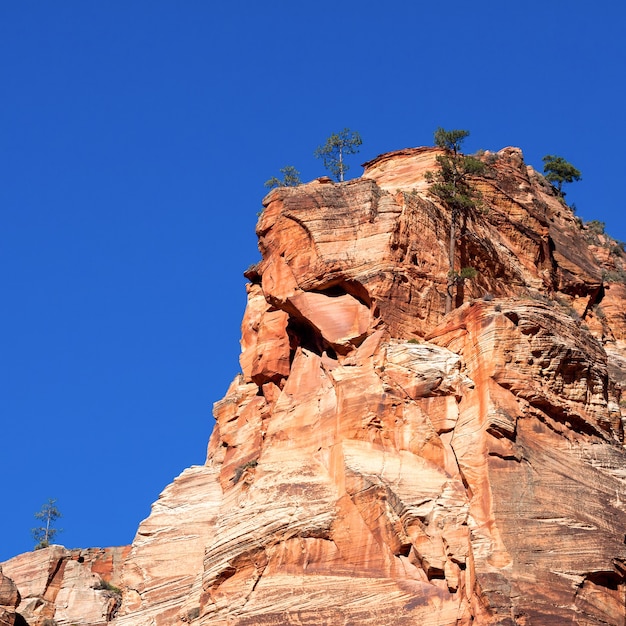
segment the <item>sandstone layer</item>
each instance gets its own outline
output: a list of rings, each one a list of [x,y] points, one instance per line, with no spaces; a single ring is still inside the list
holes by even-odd
[[[122,565],[131,547],[79,550],[68,550],[61,546],[53,546],[17,556],[2,564],[3,573],[19,590],[20,598],[14,623],[18,626],[69,626],[79,624],[83,626],[102,626],[113,620],[121,604],[121,573]]]
[[[18,590],[13,580],[3,574],[2,568],[0,566],[0,626],[14,626],[16,618],[16,609],[20,602],[21,598]]]
[[[577,218],[543,177],[524,164],[521,152],[513,147],[484,156],[487,172],[473,182],[483,195],[479,209],[468,214],[462,225],[454,267],[474,266],[478,275],[457,289],[454,311],[444,316],[451,212],[429,195],[425,173],[436,168],[437,149],[417,148],[386,154],[366,164],[362,178],[338,184],[322,179],[293,188],[278,188],[267,195],[257,229],[262,260],[246,272],[248,303],[242,325],[241,371],[214,410],[216,422],[204,466],[190,468],[167,487],[140,528],[121,569],[122,603],[112,621],[119,626],[336,624],[449,626],[456,625],[624,625],[626,618],[626,455],[623,445],[622,391],[626,378],[626,260],[621,245]],[[24,597],[44,597],[46,592],[23,588],[24,575],[3,564]]]

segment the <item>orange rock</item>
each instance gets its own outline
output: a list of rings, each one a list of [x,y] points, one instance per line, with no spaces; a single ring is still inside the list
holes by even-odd
[[[0,566],[0,626],[14,626],[16,619],[16,609],[20,602],[21,598],[17,587],[11,578],[4,575]]]
[[[425,173],[436,166],[437,149],[415,148],[382,155],[366,164],[363,178],[336,185],[327,179],[269,192],[256,229],[263,260],[248,272],[248,304],[242,325],[241,372],[214,408],[215,424],[204,467],[189,468],[166,489],[138,532],[122,572],[123,603],[114,622],[117,626],[330,624],[407,625],[624,624],[626,584],[626,491],[623,410],[626,379],[626,255],[608,236],[590,233],[515,147],[484,155],[488,173],[474,182],[482,194],[482,210],[467,215],[461,227],[454,268],[473,266],[479,274],[456,291],[455,310],[445,316],[450,211],[429,194]],[[47,593],[43,607],[57,611],[61,589],[84,588],[84,582],[46,587],[48,561],[39,564],[39,589],[24,588],[31,597]]]
[[[283,311],[274,309],[266,301],[260,288],[252,284],[249,288],[250,298],[250,304],[247,308],[242,325],[242,352],[240,358],[241,367],[245,377],[259,385],[269,381],[277,382],[289,374],[289,360],[290,348],[287,330],[288,315]]]
[[[333,348],[342,352],[348,351],[353,345],[358,345],[365,336],[371,325],[370,309],[348,294],[333,297],[320,293],[303,292],[290,297],[288,301],[295,311],[297,316],[305,320],[324,341]]]
[[[480,270],[460,295],[468,303],[444,317],[449,213],[428,195],[424,173],[435,166],[436,149],[413,149],[385,155],[367,164],[364,178],[338,185],[323,181],[271,191],[257,228],[263,259],[252,276],[242,331],[242,371],[215,409],[216,424],[207,458],[204,560],[162,587],[149,563],[160,555],[168,562],[167,534],[144,544],[145,560],[134,562],[135,579],[148,581],[162,596],[139,589],[139,597],[120,624],[149,618],[166,625],[175,618],[198,624],[382,623],[431,625],[541,623],[622,623],[626,552],[623,542],[625,487],[620,468],[626,460],[621,443],[620,386],[626,379],[626,362],[621,321],[626,291],[602,288],[603,257],[588,246],[577,221],[540,176],[524,165],[520,150],[508,148],[491,157],[490,175],[479,181],[486,212],[468,219],[459,261]],[[170,508],[174,519],[186,509],[183,499]],[[580,324],[580,316],[589,319],[598,340]],[[604,293],[611,293],[605,312],[597,313]],[[153,514],[154,529],[168,526]]]
[[[14,582],[22,598],[16,610],[20,617],[15,619],[15,624],[27,623],[31,626],[46,626],[53,622],[62,625],[79,623],[88,626],[103,626],[111,621],[117,613],[121,604],[120,579],[122,564],[130,552],[130,546],[117,548],[77,550],[69,550],[57,545],[16,556],[3,564],[3,570]]]

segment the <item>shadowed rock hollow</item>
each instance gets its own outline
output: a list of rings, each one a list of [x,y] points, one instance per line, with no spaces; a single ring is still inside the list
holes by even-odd
[[[162,492],[117,571],[123,592],[121,608],[101,623],[172,625],[383,624],[445,626],[468,624],[624,624],[626,595],[626,468],[620,400],[626,373],[626,296],[623,251],[608,237],[584,227],[541,175],[525,165],[520,151],[511,147],[485,157],[488,172],[474,183],[482,190],[482,208],[467,219],[457,250],[459,267],[473,266],[479,274],[458,293],[455,311],[444,317],[450,212],[429,195],[424,173],[435,168],[437,150],[418,147],[384,155],[366,164],[362,178],[337,185],[322,179],[294,188],[279,188],[268,194],[257,228],[262,261],[247,271],[248,304],[242,326],[241,371],[214,410],[216,422],[205,465],[188,469]],[[3,565],[21,591],[24,585],[12,564]],[[27,618],[38,624],[35,607]]]

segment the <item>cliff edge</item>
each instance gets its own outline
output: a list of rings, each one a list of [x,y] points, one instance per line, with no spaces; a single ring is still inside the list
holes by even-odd
[[[622,390],[626,380],[626,257],[619,243],[580,222],[543,177],[528,166],[516,147],[482,155],[488,170],[473,182],[481,191],[480,208],[465,219],[457,251],[459,267],[472,266],[478,274],[457,291],[454,311],[444,316],[450,211],[429,194],[424,174],[436,168],[437,149],[417,148],[388,153],[366,163],[363,177],[337,185],[325,179],[269,192],[256,228],[262,260],[246,272],[248,303],[242,325],[241,371],[214,410],[216,422],[205,465],[186,470],[162,493],[115,572],[122,591],[122,604],[100,622],[121,626],[189,624],[195,626],[311,624],[414,625],[623,624],[626,617],[626,452],[623,446]],[[2,566],[22,594],[25,583],[11,559]],[[35,606],[24,618],[32,625],[44,624]],[[70,622],[51,611],[58,626]]]

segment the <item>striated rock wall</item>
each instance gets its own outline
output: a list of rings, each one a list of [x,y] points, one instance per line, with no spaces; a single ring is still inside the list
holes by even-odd
[[[162,600],[150,595],[150,559],[166,553],[165,542],[144,543],[141,530],[126,568],[148,581],[117,622],[129,624],[143,614],[161,625],[176,619],[193,624],[507,624],[624,623],[625,501],[620,397],[624,374],[624,289],[621,283],[607,283],[603,276],[622,267],[623,255],[589,241],[588,233],[540,175],[524,165],[520,150],[509,148],[488,156],[489,174],[476,181],[483,195],[481,211],[468,219],[459,249],[459,264],[475,266],[479,274],[457,298],[458,309],[444,319],[449,212],[429,197],[423,174],[434,166],[437,150],[419,149],[390,153],[367,164],[363,178],[336,185],[324,179],[296,188],[271,191],[257,227],[262,261],[248,272],[248,305],[242,325],[241,373],[215,408],[216,427],[210,441],[206,467],[196,469],[206,503],[203,561],[160,587]],[[189,534],[171,520],[167,534]],[[159,502],[149,522],[159,527]],[[142,545],[144,567],[135,556]]]
[[[295,188],[279,188],[269,193],[257,226],[262,261],[247,271],[248,304],[242,324],[241,371],[214,410],[216,422],[204,466],[189,468],[162,493],[122,563],[123,600],[112,622],[123,626],[335,624],[507,625],[624,624],[626,617],[626,455],[623,445],[622,389],[626,378],[626,258],[617,243],[583,225],[514,147],[484,156],[488,172],[474,183],[482,190],[481,207],[462,224],[456,265],[476,267],[479,275],[458,291],[455,311],[444,317],[450,211],[430,198],[424,173],[435,168],[438,149],[418,148],[389,153],[366,164],[363,178],[336,185],[324,178]],[[24,597],[23,576],[13,577]]]
[[[19,555],[3,563],[3,572],[19,590],[21,597],[16,609],[16,616],[10,624],[36,626],[69,626],[77,624],[84,626],[102,626],[113,620],[121,604],[121,569],[131,547],[78,550],[68,550],[58,544],[46,548]]]
[[[21,598],[18,590],[13,580],[3,574],[2,568],[0,566],[0,626],[14,626],[16,618],[16,609],[20,602]]]
[[[458,351],[476,385],[464,397],[452,444],[461,471],[467,484],[474,524],[471,543],[481,592],[496,616],[511,615],[511,623],[552,624],[622,624],[625,617],[625,568],[624,523],[625,455],[621,444],[621,415],[607,383],[607,359],[599,343],[563,312],[542,304],[505,300],[495,305],[481,302],[463,306],[430,334],[431,341]]]

